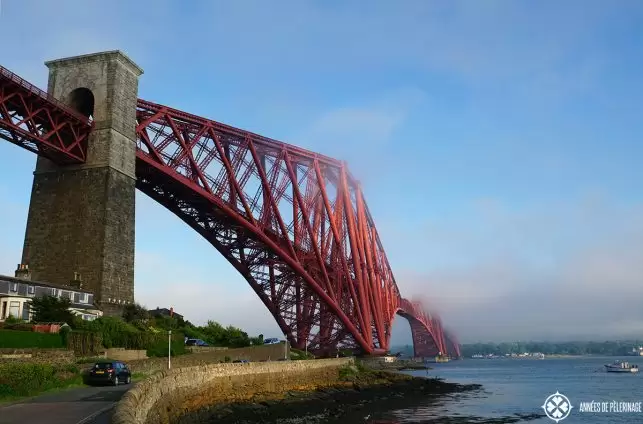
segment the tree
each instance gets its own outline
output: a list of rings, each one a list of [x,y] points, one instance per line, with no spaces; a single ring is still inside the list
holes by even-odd
[[[45,296],[37,298],[33,298],[30,305],[33,316],[32,320],[35,322],[57,322],[72,323],[74,316],[69,309],[71,302],[69,298],[60,298],[52,296]]]
[[[264,343],[264,338],[263,334],[259,334],[259,335],[255,337],[251,337],[250,340],[251,345],[263,345]]]
[[[129,323],[137,321],[146,321],[149,317],[149,313],[145,307],[137,303],[132,303],[134,304],[129,304],[124,307],[123,310],[122,316],[125,321]]]
[[[231,347],[243,347],[250,346],[250,340],[247,333],[238,328],[234,327],[230,325],[225,330],[227,341],[227,345]]]

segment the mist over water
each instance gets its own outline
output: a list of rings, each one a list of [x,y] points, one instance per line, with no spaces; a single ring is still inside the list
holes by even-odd
[[[643,311],[640,307],[643,287],[640,283],[643,272],[643,209],[639,204],[624,205],[612,202],[609,197],[598,195],[562,205],[556,210],[528,210],[518,214],[498,202],[481,207],[479,219],[458,232],[433,226],[426,231],[425,256],[426,272],[403,272],[396,275],[402,292],[419,294],[431,310],[439,312],[446,326],[453,330],[462,343],[523,340],[561,341],[566,340],[607,340],[641,338],[643,325]],[[405,327],[396,320],[395,332],[404,333]],[[468,260],[454,262],[455,252]],[[402,341],[402,337],[394,333],[395,341]]]

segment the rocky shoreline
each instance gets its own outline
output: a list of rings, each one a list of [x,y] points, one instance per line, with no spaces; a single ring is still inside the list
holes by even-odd
[[[428,366],[424,363],[410,360],[397,360],[397,361],[388,363],[379,361],[373,361],[365,363],[367,367],[375,370],[402,371],[425,370],[429,370],[433,367]]]
[[[262,423],[268,424],[285,423],[296,424],[333,422],[340,419],[344,422],[379,422],[367,420],[374,410],[384,408],[389,410],[398,407],[412,406],[421,400],[426,401],[427,397],[437,397],[450,394],[475,391],[481,389],[480,385],[462,385],[435,379],[420,378],[384,370],[376,370],[357,364],[341,369],[339,382],[334,386],[312,391],[291,391],[278,395],[267,393],[258,393],[247,401],[242,402],[212,405],[206,408],[188,413],[178,418],[174,423],[181,424],[212,423],[223,424],[239,424]]]

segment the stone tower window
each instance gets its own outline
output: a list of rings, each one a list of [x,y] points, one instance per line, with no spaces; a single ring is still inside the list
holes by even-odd
[[[94,97],[93,93],[88,89],[83,87],[79,87],[72,91],[69,96],[69,106],[81,114],[89,118],[93,119],[94,107]]]

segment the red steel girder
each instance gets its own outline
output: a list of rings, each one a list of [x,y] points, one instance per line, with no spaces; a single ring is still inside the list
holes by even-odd
[[[93,127],[91,120],[69,108],[46,93],[4,68],[0,66],[0,137],[59,164],[83,163],[86,158],[88,137]]]
[[[138,188],[171,210],[210,242],[245,278],[275,318],[280,327],[293,346],[330,354],[340,347],[356,347],[366,353],[382,353],[389,348],[391,320],[399,298],[399,291],[359,185],[348,171],[345,163],[293,146],[151,102],[139,100],[137,111],[137,166]]]
[[[414,351],[414,357],[423,358],[434,357],[442,354],[441,349],[436,344],[435,339],[431,333],[427,331],[426,327],[416,320],[410,320],[411,329]]]
[[[451,332],[444,331],[444,335],[447,349],[447,351],[450,355],[457,358],[461,358],[460,344],[456,336]]]

